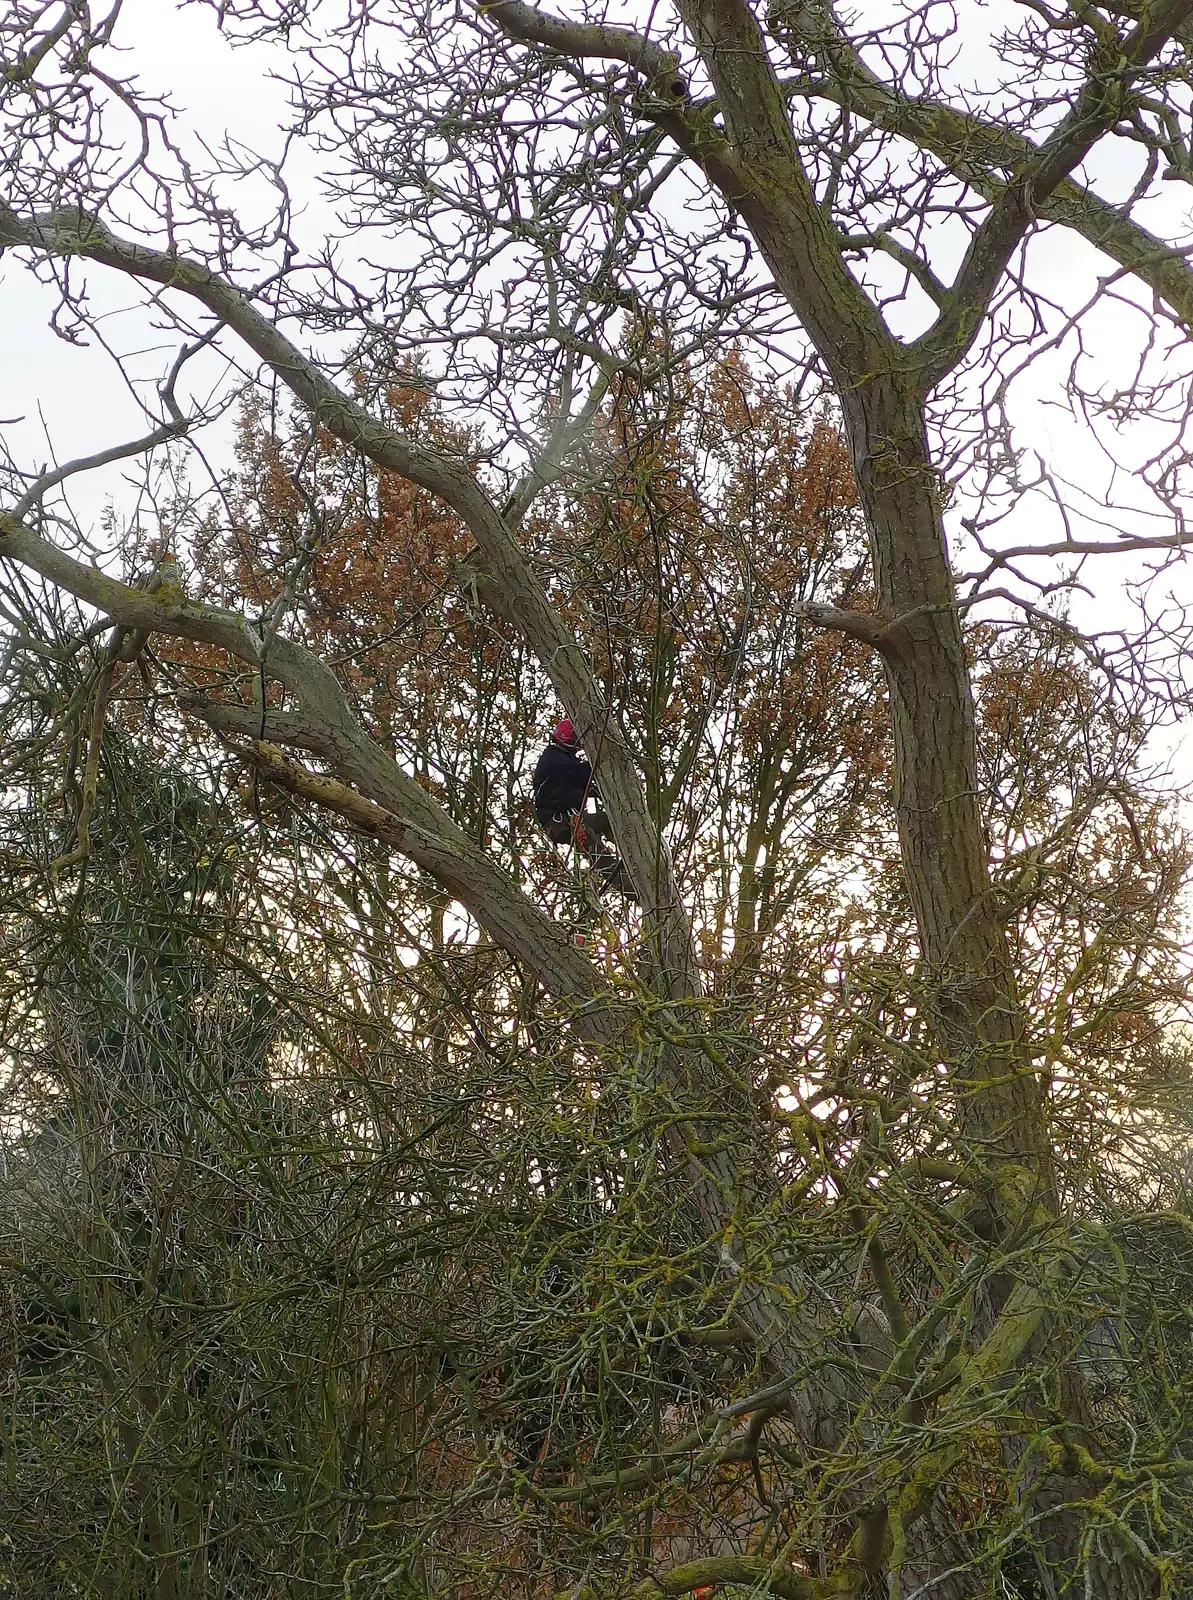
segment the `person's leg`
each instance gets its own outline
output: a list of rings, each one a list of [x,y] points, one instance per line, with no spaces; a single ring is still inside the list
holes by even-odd
[[[603,811],[598,808],[583,814],[583,821],[586,828],[597,838],[612,839],[612,826],[608,817]]]
[[[611,829],[607,815],[597,810],[580,816],[574,814],[539,821],[553,843],[563,846],[573,844],[583,854],[600,876],[606,885],[615,889],[628,899],[636,899],[628,873],[616,852],[605,847],[601,843],[602,837],[611,837]]]
[[[571,843],[573,838],[571,819],[563,817],[553,817],[541,823],[548,836],[554,844],[563,846]]]
[[[607,815],[600,808],[583,814],[582,826],[585,831],[585,839],[581,841],[578,834],[578,842],[585,851],[592,865],[607,886],[614,888],[627,899],[637,900],[627,870],[617,852],[602,842],[613,838],[612,826]]]
[[[636,903],[638,898],[626,867],[621,858],[611,852],[603,850],[593,857],[593,865],[601,877],[605,885],[617,891],[626,899]]]

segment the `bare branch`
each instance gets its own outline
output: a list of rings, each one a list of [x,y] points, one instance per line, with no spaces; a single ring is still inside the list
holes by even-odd
[[[1056,189],[1122,115],[1132,79],[1144,70],[1171,39],[1175,29],[1193,15],[1193,0],[1167,0],[1149,11],[1122,44],[1117,60],[1107,61],[1089,78],[1062,123],[1034,153],[1024,169],[1016,172],[971,240],[963,262],[936,323],[911,346],[919,366],[919,381],[927,392],[947,373],[952,371],[978,335],[982,314],[1014,251],[1037,216],[1043,201]]]
[[[20,521],[53,489],[73,476],[111,464],[117,461],[143,456],[162,445],[184,436],[188,427],[188,422],[171,420],[140,438],[68,462],[39,476],[14,506],[11,515],[15,521]]]
[[[879,129],[905,137],[935,156],[986,199],[997,203],[1005,192],[1006,176],[1033,161],[1039,149],[1013,127],[988,120],[929,96],[910,96],[881,82],[838,31],[832,43],[833,73],[788,83],[787,92],[827,100],[871,120]],[[1156,237],[1138,222],[1067,175],[1049,193],[1036,196],[1035,207],[1038,218],[1070,227],[1154,290],[1188,327],[1193,327],[1193,276],[1186,253]]]
[[[635,31],[615,25],[574,23],[516,0],[491,0],[478,6],[481,15],[494,20],[511,38],[541,44],[574,58],[593,58],[622,61],[641,73],[651,87],[676,99],[682,99],[687,93],[677,57]]]
[[[487,592],[500,601],[501,613],[532,646],[582,732],[595,736],[601,745],[602,789],[613,819],[618,842],[642,904],[658,909],[664,932],[668,973],[683,992],[696,981],[690,934],[670,867],[648,815],[632,760],[606,708],[586,657],[537,583],[504,518],[467,467],[444,453],[407,438],[348,397],[237,289],[203,264],[115,237],[101,222],[71,207],[24,220],[0,201],[0,248],[17,244],[54,257],[79,256],[196,299],[245,342],[295,394],[319,424],[378,464],[439,496],[460,515],[476,540],[493,583]]]

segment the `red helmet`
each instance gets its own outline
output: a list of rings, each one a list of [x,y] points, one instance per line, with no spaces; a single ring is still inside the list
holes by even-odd
[[[571,719],[565,718],[558,722],[554,730],[554,737],[560,744],[569,745],[576,743],[576,731]]]

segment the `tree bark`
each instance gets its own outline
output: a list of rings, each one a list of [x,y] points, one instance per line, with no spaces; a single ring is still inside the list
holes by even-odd
[[[889,371],[864,379],[841,394],[846,430],[871,544],[875,585],[888,624],[881,649],[890,696],[894,745],[895,808],[904,875],[920,940],[926,982],[958,1100],[961,1127],[991,1158],[1024,1164],[1047,1181],[1047,1135],[1040,1089],[1023,1049],[1022,1016],[1006,935],[991,890],[978,782],[974,704],[941,511],[918,395]]]

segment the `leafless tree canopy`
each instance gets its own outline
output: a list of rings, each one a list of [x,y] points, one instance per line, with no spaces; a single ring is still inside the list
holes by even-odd
[[[6,987],[9,1181],[1,1226],[13,1331],[5,1404],[10,1587],[101,1594],[658,1595],[1140,1597],[1186,1593],[1193,1573],[1181,917],[1189,850],[1148,740],[1188,709],[1183,571],[1193,277],[1186,238],[1193,0],[892,4],[697,0],[635,8],[226,0],[196,13],[285,86],[290,120],[264,149],[176,115],[188,76],[153,82],[130,47],[173,8],[12,0],[0,22],[5,282],[33,274],[54,334],[110,359],[112,391],[145,414],[139,433],[49,467],[12,441],[3,458]],[[526,786],[537,743],[561,710],[581,731],[637,902],[616,905],[534,835]],[[92,522],[72,510],[82,475],[121,462],[127,496]]]

